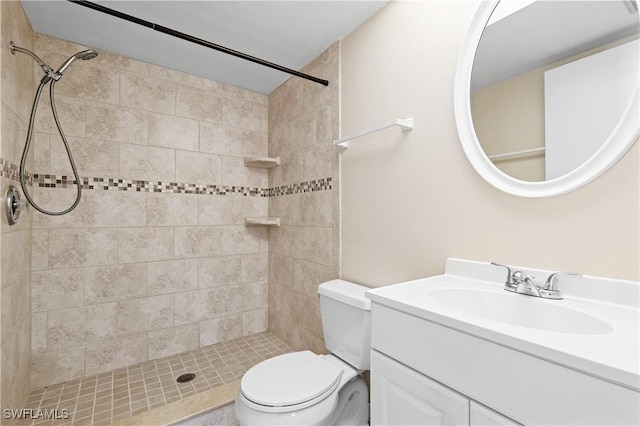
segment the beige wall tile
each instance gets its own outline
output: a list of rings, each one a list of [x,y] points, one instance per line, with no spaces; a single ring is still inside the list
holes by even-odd
[[[147,266],[143,263],[131,263],[133,264],[113,265],[85,269],[85,302],[89,304],[102,303],[141,297],[146,296],[147,270]]]
[[[263,217],[267,216],[269,200],[265,197],[255,196],[244,196],[233,194],[228,194],[223,196],[213,195],[198,195],[198,225],[244,225],[245,217]]]
[[[29,322],[31,316],[29,306],[29,287],[28,283],[22,283],[18,282],[7,287],[3,288],[0,294],[0,340],[3,345],[19,329],[22,322]]]
[[[200,322],[200,346],[205,346],[236,339],[242,336],[242,315],[231,315]]]
[[[222,159],[222,176],[221,181],[222,185],[228,185],[252,187],[266,187],[268,184],[268,171],[265,169],[246,167],[243,158],[223,156]]]
[[[161,330],[158,330],[149,332],[149,341],[148,358],[151,360],[169,356],[191,350],[199,348],[199,325],[195,323]]]
[[[55,84],[55,93],[58,94],[87,100],[96,101],[113,104],[118,104],[119,100],[119,73],[111,67],[97,66],[91,64],[91,62],[80,61],[76,61],[65,73],[63,77]],[[57,54],[54,60],[42,58],[51,63],[62,63],[66,58]]]
[[[174,228],[170,227],[147,227],[143,228],[122,228],[117,231],[118,237],[118,263],[142,262],[164,260],[168,260],[173,258],[174,248]]]
[[[59,270],[37,271],[32,272],[32,287],[31,291],[32,307],[32,312],[39,312],[77,306],[82,306],[84,303],[84,272],[80,269],[63,269]]]
[[[221,252],[221,227],[203,226],[197,227],[175,227],[175,254],[176,258],[184,258],[203,257],[219,255]]]
[[[338,158],[338,151],[340,148],[330,143],[323,142],[312,145],[304,150],[303,159],[303,178],[305,181],[323,179],[333,176],[333,164]]]
[[[67,137],[78,172],[81,177],[96,177],[117,176],[119,168],[119,145],[112,142],[90,139]],[[62,140],[59,136],[51,135],[50,142],[50,169],[51,173],[60,175],[73,176],[72,169]]]
[[[242,281],[242,258],[239,256],[220,256],[216,257],[198,258],[199,271],[198,272],[199,280],[198,284],[199,288],[203,288],[223,286],[238,284]]]
[[[86,125],[86,103],[84,100],[63,96],[55,96],[56,106],[60,122],[63,123],[65,135],[68,137],[85,137]],[[51,106],[49,102],[48,97],[43,95],[39,104],[34,127],[36,132],[58,135],[58,130],[52,115]]]
[[[42,352],[47,350],[47,344],[48,338],[47,334],[48,328],[48,312],[38,312],[32,314],[31,321],[31,353],[37,353]]]
[[[30,275],[30,270],[29,265],[31,261],[31,247],[32,235],[30,230],[17,230],[13,232],[3,232],[0,246],[1,252],[2,277],[0,277],[1,287],[5,288],[12,285],[29,285]]]
[[[300,227],[290,226],[282,226],[276,229],[271,229],[269,233],[269,249],[274,253],[297,258],[302,258],[304,250],[305,239],[304,229]]]
[[[32,145],[33,147],[33,170],[42,173],[46,174],[50,173],[50,135],[43,133],[34,133]],[[10,158],[3,155],[3,158]],[[16,160],[16,165],[19,165]]]
[[[268,153],[267,132],[254,131],[204,122],[200,122],[200,151],[214,154],[241,157],[266,157]]]
[[[147,196],[147,226],[185,226],[198,224],[198,198],[202,196],[194,194],[170,193],[149,193]]]
[[[245,312],[242,315],[242,330],[243,336],[246,336],[264,332],[268,330],[268,309],[260,309],[255,311]]]
[[[34,87],[33,60],[26,55],[11,55],[7,53],[6,57],[3,53],[3,60],[1,66],[2,82],[2,101],[23,117],[28,117],[32,98],[26,94],[32,94]],[[13,40],[16,45],[29,49],[33,49],[33,32],[20,3],[9,2],[2,7],[2,42],[6,44]]]
[[[0,392],[3,404],[12,404],[4,406],[13,407],[19,407],[23,405],[30,390],[28,381],[30,368],[30,344],[29,319],[21,322],[18,327],[1,348],[2,356],[0,367],[3,374]]]
[[[269,216],[274,217],[280,217],[282,226],[298,226],[302,223],[301,214],[301,210],[300,195],[284,195],[286,196],[270,197],[268,201],[269,205]]]
[[[299,150],[291,153],[282,155],[282,164],[280,168],[280,181],[275,185],[285,185],[302,182],[304,177],[303,151]]]
[[[333,266],[328,266],[306,261],[296,261],[293,265],[293,271],[292,288],[300,293],[312,298],[317,296],[317,291],[319,284],[332,279],[338,278],[337,268]]]
[[[51,229],[49,235],[49,259],[50,267],[55,269],[84,266],[92,266],[110,264],[116,263],[117,233],[116,229],[79,229]]]
[[[148,142],[148,130],[149,124],[148,113],[142,110],[123,107],[92,102],[87,104],[86,111],[86,138],[134,144],[146,145]]]
[[[142,193],[117,191],[101,191],[83,190],[80,203],[72,212],[61,216],[50,216],[35,212],[33,224],[34,228],[70,228],[75,227],[98,228],[125,226],[144,226],[146,219],[146,194]],[[37,188],[34,192],[36,201],[41,207],[55,211],[62,211],[74,204],[77,194],[75,186],[70,189]]]
[[[234,285],[193,291],[177,293],[175,295],[175,325],[179,325],[201,321],[239,311],[241,305],[240,294],[240,289],[238,285]]]
[[[332,240],[332,228],[316,228],[308,227],[304,229],[304,259],[316,263],[327,265],[331,265],[333,261],[332,251],[333,247]]]
[[[86,369],[85,374],[89,375],[93,374],[97,374],[118,368],[139,363],[147,360],[147,341],[146,334],[109,340],[86,345]]]
[[[222,254],[237,254],[252,253],[267,252],[268,248],[268,229],[261,227],[246,227],[222,227],[221,234]]]
[[[84,376],[85,354],[85,348],[81,346],[68,348],[56,351],[50,351],[32,355],[31,360],[31,387],[39,387],[62,382],[75,378]]]
[[[260,131],[265,130],[263,126],[263,119],[266,115],[267,110],[266,106],[251,102],[227,98],[224,98],[223,103],[223,119],[222,121],[224,125],[235,127],[248,130]]]
[[[322,191],[318,191],[300,194],[297,201],[300,206],[301,216],[300,224],[303,226],[326,227],[330,227],[333,225],[334,215],[333,217],[332,195],[331,191],[324,190]]]
[[[269,263],[269,258],[268,253],[262,253],[256,254],[243,255],[241,258],[242,278],[242,282],[263,281],[267,281],[268,277]]]
[[[175,181],[175,151],[170,149],[143,146],[124,144],[120,144],[120,177],[124,179],[128,179],[158,181]]]
[[[117,329],[116,311],[117,307],[117,302],[103,304],[77,307],[59,310],[53,310],[48,312],[48,318],[47,345],[49,349],[63,349],[67,347],[83,345],[87,343],[92,342],[110,339],[116,337]]]
[[[157,262],[151,262],[147,264],[148,272],[148,282],[147,286],[149,295],[171,294],[183,291],[194,290],[198,288],[198,259],[186,259],[182,260],[176,260]]]
[[[221,182],[221,159],[219,156],[200,153],[194,153],[183,151],[176,151],[176,181],[183,183],[191,183],[207,185],[219,185]]]
[[[152,330],[162,329],[173,326],[173,295],[163,295],[122,301],[118,302],[117,318],[118,326],[118,334],[123,335],[137,333]]]
[[[199,121],[163,114],[149,113],[149,144],[156,146],[191,151],[198,151],[199,145]]]
[[[269,281],[270,287],[276,288],[279,287],[293,288],[293,259],[290,257],[280,255],[271,251],[269,254]]]
[[[181,85],[177,85],[176,102],[176,114],[183,117],[204,121],[215,123],[222,123],[222,100],[216,96],[214,92],[200,90],[192,87]]]
[[[2,108],[2,116],[1,121],[3,136],[3,143],[0,150],[2,158],[7,160],[17,165],[19,164],[22,153],[23,145],[26,139],[26,133],[27,127],[25,123],[10,107],[3,103]]]
[[[268,289],[266,281],[258,281],[260,282],[244,283],[240,285],[240,293],[242,304],[242,311],[250,311],[267,307],[268,303]]]
[[[173,114],[176,112],[176,88],[174,83],[168,81],[132,73],[124,72],[120,72],[120,99],[121,105],[146,110],[146,111]]]

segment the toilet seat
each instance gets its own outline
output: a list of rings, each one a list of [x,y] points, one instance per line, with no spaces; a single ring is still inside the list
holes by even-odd
[[[241,380],[240,389],[242,396],[258,410],[269,412],[285,412],[297,410],[316,404],[332,394],[340,383],[343,370],[336,365],[309,351],[303,351],[278,356],[261,362],[247,371]]]

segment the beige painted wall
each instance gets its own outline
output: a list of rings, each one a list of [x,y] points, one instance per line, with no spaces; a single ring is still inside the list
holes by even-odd
[[[477,3],[458,1],[393,2],[342,41],[341,49],[341,134],[345,135],[395,118],[413,116],[416,121],[414,130],[405,134],[394,128],[356,141],[341,157],[342,209],[342,278],[365,284],[376,286],[442,273],[445,259],[451,257],[534,266],[547,269],[577,271],[587,274],[638,280],[640,259],[639,240],[639,169],[640,157],[638,143],[609,171],[589,185],[566,195],[545,199],[524,199],[505,194],[485,183],[470,165],[461,149],[455,125],[453,106],[453,85],[459,51]]]
[[[535,70],[475,91],[471,97],[472,116],[477,136],[483,148],[488,155],[512,152],[545,146],[544,111],[544,69],[540,68]],[[544,154],[536,156],[510,159],[494,162],[498,168],[509,175],[518,179],[530,181],[543,181],[545,176],[545,158]]]

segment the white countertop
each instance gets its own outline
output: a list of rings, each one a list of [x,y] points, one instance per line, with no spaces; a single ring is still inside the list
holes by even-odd
[[[366,295],[374,302],[487,340],[640,392],[640,330],[639,287],[637,282],[591,277],[565,279],[567,291],[563,300],[548,300],[503,291],[505,270],[490,266],[486,263],[449,259],[445,274],[379,288],[368,291]],[[535,313],[539,303],[552,304],[583,313],[601,320],[611,325],[611,331],[598,334],[584,334],[576,332],[562,332],[519,326],[474,315],[439,302],[432,297],[434,292],[447,288],[493,292],[508,303],[511,296],[522,310],[522,315]],[[546,278],[550,271],[526,269],[527,273]],[[603,291],[607,292],[599,299],[589,298]]]

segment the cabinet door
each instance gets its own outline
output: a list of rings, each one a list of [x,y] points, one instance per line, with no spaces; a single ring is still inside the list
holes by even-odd
[[[372,350],[371,357],[371,425],[469,425],[469,400],[463,396],[378,352]]]
[[[470,401],[470,422],[471,426],[518,426],[520,424],[478,403],[474,401]]]

